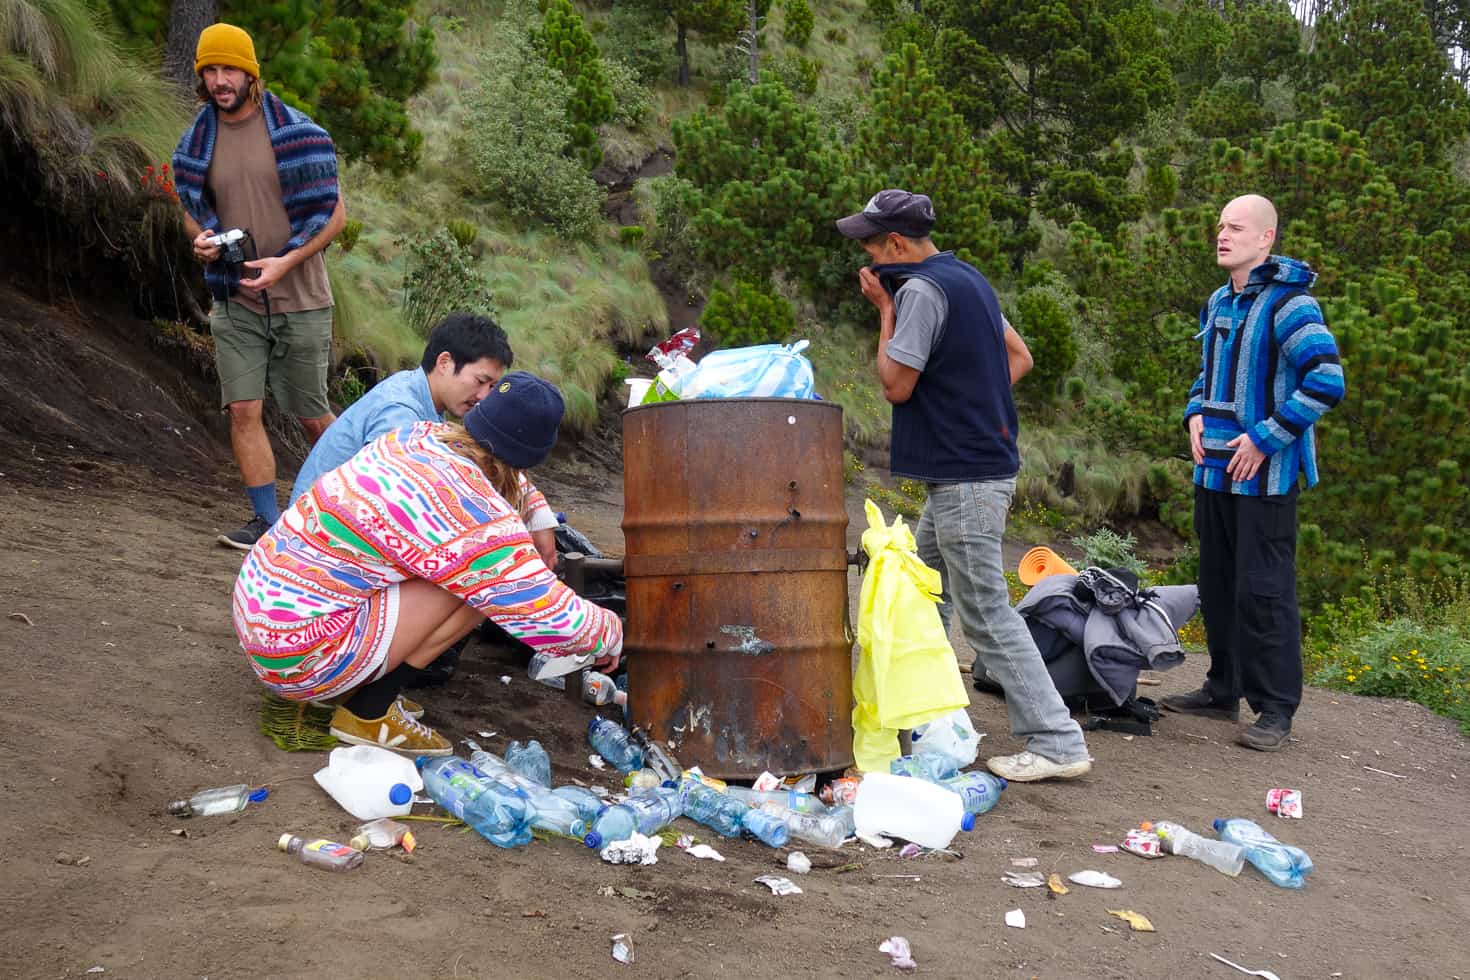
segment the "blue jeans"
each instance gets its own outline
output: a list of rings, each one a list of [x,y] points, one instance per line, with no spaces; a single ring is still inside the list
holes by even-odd
[[[1082,732],[1057,692],[1041,656],[1022,618],[1011,607],[1003,570],[1001,541],[1015,486],[1015,478],[980,482],[928,484],[928,499],[915,532],[918,556],[941,575],[944,591],[940,614],[948,631],[953,609],[958,611],[963,632],[979,663],[1005,689],[1012,734],[1024,740],[1029,751],[1061,764],[1090,758]]]

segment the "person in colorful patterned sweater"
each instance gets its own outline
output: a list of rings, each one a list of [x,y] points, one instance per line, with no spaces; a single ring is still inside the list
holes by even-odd
[[[277,694],[292,700],[340,699],[330,731],[345,742],[380,746],[409,756],[450,754],[450,743],[408,713],[399,697],[404,684],[488,617],[536,651],[562,658],[567,671],[592,664],[605,671],[617,668],[624,634],[617,615],[578,597],[543,564],[520,516],[523,471],[543,462],[554,446],[565,404],[555,386],[526,372],[511,372],[464,417],[464,424],[425,422],[384,435],[315,483],[250,550],[234,587],[232,620],[254,672]]]
[[[274,455],[262,421],[267,387],[281,410],[297,418],[313,444],[335,420],[326,393],[332,353],[333,299],[322,252],[347,224],[333,141],[321,127],[265,89],[251,36],[239,27],[217,22],[200,33],[196,52],[197,94],[202,106],[172,155],[175,185],[196,258],[205,265],[205,280],[214,301],[210,314],[223,407],[230,413],[232,447],[254,516],[241,528],[218,536],[219,543],[246,551],[279,516]],[[243,269],[221,260],[221,248],[209,241],[217,233],[236,229],[248,232]]]
[[[1201,311],[1202,370],[1193,385],[1184,417],[1194,464],[1195,501],[1194,520],[1200,551],[1198,584],[1211,661],[1204,685],[1198,691],[1161,698],[1162,707],[1175,711],[1236,721],[1242,695],[1259,717],[1236,737],[1240,745],[1265,752],[1285,747],[1302,694],[1303,680],[1295,568],[1297,530],[1296,507],[1299,484],[1312,488],[1318,481],[1313,425],[1344,396],[1344,377],[1336,343],[1309,291],[1317,276],[1305,263],[1273,254],[1278,218],[1272,202],[1256,194],[1231,200],[1221,213],[1217,234],[1217,264],[1230,275]]]

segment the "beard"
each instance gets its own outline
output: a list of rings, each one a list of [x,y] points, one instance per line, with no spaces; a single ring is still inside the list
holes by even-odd
[[[211,97],[218,111],[225,113],[232,113],[238,111],[245,103],[248,92],[248,84],[240,89],[228,88],[210,91]]]

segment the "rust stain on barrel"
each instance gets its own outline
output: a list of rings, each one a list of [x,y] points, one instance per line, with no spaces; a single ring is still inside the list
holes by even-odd
[[[842,471],[842,413],[832,403],[786,399],[709,399],[642,406],[623,413],[628,654],[631,719],[657,738],[672,741],[680,762],[723,778],[840,769],[851,764],[851,646],[847,615],[846,515]]]

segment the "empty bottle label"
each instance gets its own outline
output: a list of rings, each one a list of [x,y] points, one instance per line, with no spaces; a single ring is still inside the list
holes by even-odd
[[[314,851],[333,856],[350,856],[355,850],[346,845],[323,839],[318,839],[305,845],[304,850],[309,851]]]

